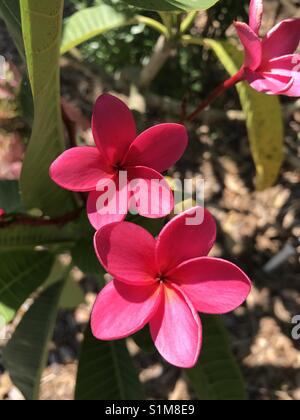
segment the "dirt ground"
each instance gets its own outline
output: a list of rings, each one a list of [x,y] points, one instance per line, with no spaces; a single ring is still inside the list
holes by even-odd
[[[251,159],[244,121],[235,117],[241,113],[230,112],[233,118],[221,118],[219,113],[218,121],[213,123],[206,119],[189,126],[190,138],[189,150],[178,166],[170,171],[170,175],[183,178],[203,177],[205,181],[205,199],[207,207],[217,219],[219,234],[213,254],[234,261],[247,272],[253,281],[254,287],[246,305],[223,319],[231,333],[233,350],[244,373],[250,400],[300,400],[300,341],[292,340],[292,317],[300,313],[300,184],[300,101],[283,101],[286,117],[285,146],[285,162],[279,179],[275,186],[263,192],[256,192],[254,186],[255,169]],[[95,298],[95,279],[83,279],[81,283],[86,293],[86,302],[75,311],[64,311],[60,313],[47,369],[44,373],[41,390],[41,400],[73,400],[79,345],[85,325],[88,321],[90,308]],[[186,400],[195,398],[187,381],[177,369],[163,362],[157,354],[144,355],[133,341],[129,340],[128,345],[138,367],[141,381],[145,384],[148,399]],[[75,58],[62,59],[62,79],[64,96],[89,116],[95,97],[103,90],[117,90],[112,77],[103,78],[93,69],[87,68]],[[18,400],[23,398],[13,385],[0,363],[0,399]],[[147,97],[146,104],[147,113],[141,119],[153,123],[165,122],[167,105],[157,108],[153,99]],[[296,252],[272,272],[266,272],[265,265],[284,248],[289,243]],[[298,2],[281,2],[286,7],[280,10],[280,17],[289,15],[290,7],[296,7]],[[239,110],[239,103],[232,94],[223,101],[229,100],[228,110]],[[138,109],[143,108],[143,100],[137,95],[130,98],[131,105]],[[268,21],[269,26],[274,23],[273,2],[269,0],[270,13]],[[0,37],[1,42],[7,37],[1,25]],[[89,132],[84,130],[85,138],[89,138]],[[169,104],[168,100],[160,104]],[[174,121],[179,116],[174,114]]]

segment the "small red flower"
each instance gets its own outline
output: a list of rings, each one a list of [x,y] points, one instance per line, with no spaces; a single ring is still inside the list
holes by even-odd
[[[163,217],[170,213],[173,207],[173,197],[170,189],[161,174],[177,162],[185,151],[188,141],[187,132],[184,126],[179,124],[160,124],[149,129],[137,136],[133,115],[124,103],[115,97],[105,94],[98,99],[95,105],[92,122],[92,129],[96,147],[77,147],[66,151],[53,163],[50,169],[50,176],[57,184],[66,189],[79,192],[90,192],[88,203],[88,214],[91,224],[97,229],[109,223],[123,221],[127,214],[116,212],[116,214],[100,215],[97,206],[98,200],[103,193],[98,190],[99,185],[104,184],[109,180],[114,181],[117,187],[116,192],[116,202],[123,200],[124,195],[118,186],[118,176],[120,171],[127,171],[128,182],[135,180],[141,180],[150,185],[152,180],[158,180],[162,182],[166,191],[171,193],[166,195],[168,201],[167,212],[162,204],[159,214],[142,214],[139,208],[141,215],[149,217]],[[150,200],[146,192],[140,200],[145,201]],[[118,207],[123,208],[122,204]]]
[[[198,312],[210,314],[223,314],[234,310],[244,302],[250,292],[251,284],[247,276],[235,264],[219,259],[207,257],[215,241],[216,235],[216,225],[210,213],[198,207],[186,212],[175,218],[164,228],[156,241],[146,230],[139,226],[126,222],[107,225],[95,234],[95,247],[99,260],[105,268],[114,278],[100,293],[93,308],[91,323],[93,333],[96,338],[102,340],[114,340],[121,339],[135,333],[149,323],[153,340],[160,354],[170,363],[180,367],[189,368],[195,365],[198,359],[202,344],[202,326]],[[204,211],[204,220],[202,224],[188,226],[188,219],[198,210]]]
[[[241,22],[236,22],[235,25],[241,41],[245,49],[244,74],[244,79],[248,81],[255,90],[269,94],[293,96],[300,96],[300,54],[295,53],[300,41],[300,19],[293,19],[283,20],[272,29],[267,34],[263,39],[259,39],[259,31],[261,26],[263,11],[263,0],[251,0],[249,25]]]

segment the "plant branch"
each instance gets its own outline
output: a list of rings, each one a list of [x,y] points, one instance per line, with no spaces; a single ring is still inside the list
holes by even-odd
[[[238,83],[242,81],[244,76],[244,69],[243,67],[240,71],[230,78],[224,82],[219,85],[197,108],[196,110],[186,117],[186,120],[191,122],[192,121],[213,102],[222,94],[226,91],[234,86]]]
[[[187,32],[190,29],[194,22],[199,12],[197,11],[193,11],[189,13],[188,13],[186,17],[184,19],[181,24],[180,29],[181,34],[183,34]]]
[[[154,29],[162,35],[163,35],[167,38],[169,38],[169,32],[168,28],[158,21],[154,19],[141,15],[136,15],[133,21],[136,23],[142,23],[149,27],[150,27]]]
[[[77,209],[77,210],[62,216],[56,218],[50,219],[43,217],[34,217],[22,214],[17,214],[6,216],[0,217],[0,229],[15,226],[21,226],[19,225],[28,226],[38,227],[45,226],[62,226],[67,224],[75,220],[81,215],[82,209]]]
[[[148,64],[141,71],[139,84],[142,89],[148,88],[157,75],[163,67],[171,55],[173,50],[173,42],[164,36],[160,36],[157,42],[152,55]]]

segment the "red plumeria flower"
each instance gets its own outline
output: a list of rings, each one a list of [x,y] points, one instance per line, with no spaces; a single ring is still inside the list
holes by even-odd
[[[149,129],[137,136],[135,123],[132,113],[122,101],[111,95],[105,94],[98,99],[94,108],[92,123],[92,129],[96,147],[80,147],[72,148],[63,153],[52,165],[50,169],[50,177],[60,186],[71,191],[90,192],[87,205],[89,220],[96,230],[109,223],[123,221],[126,216],[127,206],[124,212],[117,211],[113,214],[102,215],[98,207],[99,199],[104,191],[100,188],[109,181],[113,181],[116,185],[115,198],[119,208],[125,208],[120,201],[124,200],[123,187],[119,187],[118,180],[120,171],[127,171],[128,183],[133,180],[143,180],[150,186],[152,180],[160,181],[169,194],[162,194],[168,202],[166,207],[162,203],[156,214],[149,213],[140,208],[137,209],[141,215],[154,218],[167,216],[173,208],[174,203],[171,190],[161,174],[167,170],[179,160],[186,149],[188,141],[187,132],[184,126],[179,124],[160,124]],[[141,197],[141,201],[149,201],[148,193]],[[126,205],[128,200],[126,195]]]
[[[5,216],[6,213],[5,213],[4,209],[0,208],[0,218],[4,216]]]
[[[300,54],[295,53],[300,41],[300,19],[291,19],[282,21],[269,31],[264,39],[259,39],[259,31],[261,26],[263,11],[263,0],[251,0],[250,7],[250,18],[249,25],[241,22],[236,22],[235,25],[241,41],[245,49],[245,59],[242,78],[248,81],[255,90],[269,94],[293,96],[300,96]]]
[[[224,314],[236,309],[246,300],[251,288],[250,280],[237,266],[224,260],[207,257],[216,239],[216,225],[210,213],[201,208],[197,207],[174,218],[162,231],[157,240],[149,233],[141,227],[127,222],[107,225],[95,234],[95,247],[99,260],[105,268],[114,278],[100,293],[93,308],[91,321],[92,331],[96,338],[102,340],[115,340],[125,338],[141,329],[149,322],[153,340],[160,354],[170,363],[179,367],[189,368],[194,366],[198,359],[202,344],[202,326],[198,312],[210,314]],[[196,211],[204,211],[204,220],[202,224],[189,226],[188,221]]]

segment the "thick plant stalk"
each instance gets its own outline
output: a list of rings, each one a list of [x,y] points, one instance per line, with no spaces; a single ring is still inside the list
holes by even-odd
[[[148,64],[144,68],[141,72],[140,77],[140,87],[143,89],[147,89],[170,57],[172,53],[173,49],[173,43],[163,35],[159,37],[159,38],[155,47],[152,55]]]

